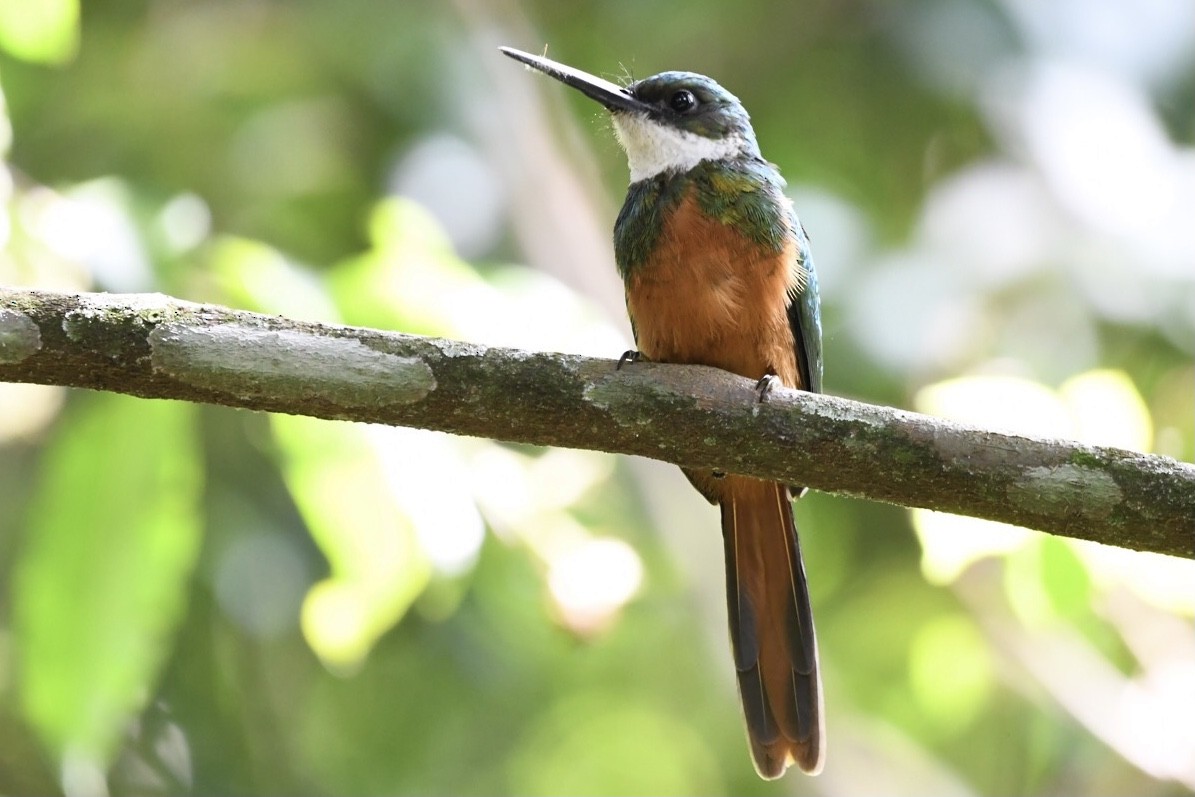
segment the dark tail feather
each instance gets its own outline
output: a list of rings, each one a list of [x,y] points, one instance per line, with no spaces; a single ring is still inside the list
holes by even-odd
[[[779,777],[794,761],[803,771],[814,775],[822,769],[824,754],[824,732],[818,654],[806,579],[786,486],[733,475],[728,478],[721,509],[725,547],[730,630],[739,686],[753,756],[758,773],[767,780]]]

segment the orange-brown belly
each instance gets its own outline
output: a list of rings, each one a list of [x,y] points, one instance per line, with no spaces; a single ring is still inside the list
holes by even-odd
[[[788,298],[796,280],[795,244],[789,244],[780,253],[769,251],[701,212],[691,197],[684,199],[667,224],[650,258],[632,273],[626,283],[628,309],[635,323],[638,349],[653,361],[712,365],[756,380],[771,372],[789,386],[800,386],[793,336],[787,317]]]

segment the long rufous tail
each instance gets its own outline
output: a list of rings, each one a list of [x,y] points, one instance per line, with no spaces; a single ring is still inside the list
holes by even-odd
[[[816,640],[804,568],[787,488],[781,484],[728,475],[720,503],[725,548],[730,631],[740,691],[752,754],[760,776],[777,779],[792,762],[811,775],[821,771],[824,758],[824,732],[821,687]]]

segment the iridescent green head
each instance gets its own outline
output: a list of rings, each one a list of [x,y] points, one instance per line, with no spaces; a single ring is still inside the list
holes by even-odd
[[[579,90],[611,111],[617,135],[628,156],[632,182],[648,179],[664,172],[682,173],[707,160],[716,161],[759,156],[759,151],[747,112],[737,98],[710,78],[696,73],[671,71],[658,74],[623,87],[551,60],[509,48],[501,48],[502,52]]]

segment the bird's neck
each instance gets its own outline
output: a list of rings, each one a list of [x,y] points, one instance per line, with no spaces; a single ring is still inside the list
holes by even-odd
[[[789,203],[783,192],[784,181],[773,167],[756,157],[719,160],[704,160],[685,171],[664,171],[646,179],[632,182],[615,225],[614,237],[616,261],[621,275],[626,280],[632,272],[649,258],[664,230],[671,213],[675,212],[683,199],[692,194],[700,210],[707,216],[733,228],[743,236],[771,252],[782,249],[790,232]]]
[[[688,171],[704,161],[720,161],[758,155],[758,147],[749,131],[733,130],[719,137],[711,137],[635,114],[615,114],[612,118],[615,133],[628,158],[632,183],[648,180],[663,174],[680,174]]]

